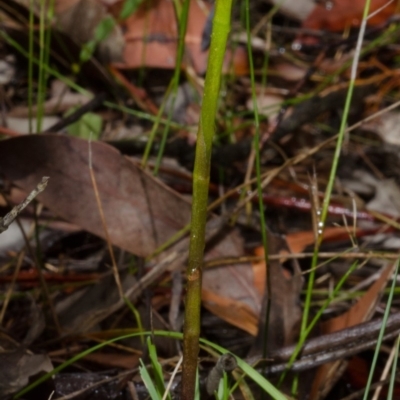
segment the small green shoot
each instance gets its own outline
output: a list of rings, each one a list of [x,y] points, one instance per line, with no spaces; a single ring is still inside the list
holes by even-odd
[[[126,0],[123,5],[122,9],[120,13],[119,18],[123,20],[127,18],[137,10],[140,5],[143,1],[144,0]]]
[[[98,115],[92,112],[88,112],[82,116],[79,120],[71,124],[67,127],[67,131],[70,135],[78,137],[89,140],[91,137],[97,140],[100,136],[102,129],[102,118]],[[67,116],[74,112],[78,108],[73,108],[68,111],[65,116]]]
[[[140,362],[141,366],[139,368],[140,374],[143,381],[148,391],[149,395],[152,400],[161,400],[161,396],[156,387],[147,369],[142,360],[140,360]]]
[[[182,340],[183,335],[177,332],[161,331],[155,331],[153,332],[146,332],[132,333],[124,335],[105,341],[90,348],[76,355],[39,378],[13,396],[13,399],[18,399],[48,379],[60,372],[64,369],[88,355],[107,346],[112,343],[127,339],[144,335],[150,336],[151,335],[165,337],[180,340]],[[277,389],[264,377],[254,368],[243,360],[235,356],[238,366],[244,373],[247,376],[257,384],[269,395],[275,400],[288,400],[288,398]],[[201,343],[207,346],[205,349],[211,348],[217,351],[221,354],[225,354],[229,352],[222,347],[204,339],[200,339]],[[199,400],[199,384],[198,373],[196,369],[196,377],[195,382],[196,386],[194,398],[195,400]]]
[[[228,377],[226,373],[224,373],[223,378],[220,380],[219,385],[218,391],[216,395],[216,399],[221,400],[229,400],[230,390],[228,383]]]
[[[143,326],[140,314],[136,307],[133,304],[125,295],[123,298],[126,304],[131,311],[136,321],[139,332],[144,332]],[[140,339],[142,343],[142,345],[144,345],[145,337],[144,335],[141,335]]]
[[[157,353],[155,345],[151,342],[151,338],[149,336],[147,339],[147,345],[151,362],[153,368],[156,385],[161,394],[163,395],[165,391],[164,379],[163,374],[162,367],[158,361]],[[170,395],[168,395],[167,399],[171,399]]]
[[[103,41],[109,36],[116,25],[116,21],[111,16],[107,16],[99,22],[95,30],[93,39],[83,45],[80,54],[80,60],[81,64],[87,62],[93,55],[98,44]]]
[[[82,64],[88,61],[93,55],[99,43],[100,43],[109,37],[115,27],[117,23],[111,15],[108,15],[100,21],[95,30],[93,39],[89,41],[83,45],[80,54],[80,63]],[[136,11],[139,6],[143,0],[126,0],[123,5],[119,17],[122,21],[127,18]]]

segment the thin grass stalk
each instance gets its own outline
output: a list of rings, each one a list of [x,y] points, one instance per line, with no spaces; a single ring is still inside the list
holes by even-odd
[[[55,0],[50,0],[48,5],[48,9],[46,13],[46,24],[47,30],[46,28],[45,43],[45,50],[46,50],[45,54],[44,63],[49,66],[50,60],[50,51],[51,43],[52,35],[51,37],[52,32],[51,23],[54,17],[54,4]],[[49,76],[49,72],[47,70],[43,72],[44,82],[43,81],[44,86],[44,90],[46,90],[48,80]]]
[[[30,0],[29,7],[29,26],[28,59],[28,106],[29,128],[29,134],[32,134],[33,130],[33,125],[32,121],[33,115],[32,108],[33,110],[33,69],[34,47],[34,7],[33,0]]]
[[[18,399],[39,385],[77,361],[98,350],[110,345],[110,344],[127,339],[137,337],[141,335],[152,336],[158,336],[173,339],[182,340],[183,336],[182,333],[166,331],[146,331],[148,332],[131,333],[110,339],[86,349],[80,353],[65,361],[49,372],[41,376],[14,395],[13,399]],[[241,359],[235,356],[239,367],[242,371],[261,387],[276,400],[288,400],[286,396],[281,393],[268,381],[251,366]],[[202,344],[206,346],[205,349],[211,354],[210,348],[217,351],[221,354],[227,354],[229,351],[213,343],[203,339],[201,339]]]
[[[161,162],[166,143],[167,136],[171,125],[171,119],[180,77],[182,61],[183,60],[185,45],[185,40],[189,10],[190,2],[189,0],[184,0],[183,7],[181,8],[178,2],[174,2],[177,19],[179,22],[179,29],[177,55],[176,57],[174,75],[165,93],[163,101],[158,112],[153,126],[142,158],[141,165],[144,169],[146,167],[153,143],[169,96],[172,92],[172,100],[170,110],[166,119],[162,137],[154,171],[154,175],[157,175]]]
[[[395,353],[394,359],[393,361],[391,374],[389,386],[387,399],[393,399],[394,393],[394,387],[396,380],[397,367],[399,354],[400,340],[400,336],[399,334],[395,343],[396,348]]]
[[[313,328],[319,320],[323,313],[326,309],[332,302],[337,296],[340,290],[350,275],[358,266],[358,262],[356,260],[351,266],[348,270],[339,281],[331,294],[324,302],[320,309],[316,314],[311,322],[304,332],[302,332],[302,335],[299,340],[293,353],[288,362],[286,370],[281,374],[278,384],[278,388],[282,384],[284,380],[289,369],[290,369],[297,357],[299,355],[305,340],[310,333]]]
[[[400,258],[397,262],[396,268],[392,278],[392,284],[382,321],[382,325],[379,333],[375,351],[371,365],[367,382],[363,398],[363,400],[367,400],[371,387],[372,381],[374,374],[380,349],[383,341],[383,338],[392,303],[393,299],[394,291],[396,285],[399,268],[400,262]]]
[[[39,59],[30,55],[29,51],[27,51],[16,41],[12,38],[4,31],[0,30],[0,38],[4,39],[5,41],[27,59],[31,59],[33,63],[43,69],[54,77],[58,79],[72,89],[83,95],[90,96],[90,92],[78,85],[70,79],[66,77],[62,74],[56,70],[50,67],[49,65],[41,63]]]
[[[39,133],[41,130],[42,122],[44,115],[44,108],[45,86],[45,71],[43,66],[47,64],[45,63],[46,55],[45,40],[46,18],[45,20],[46,12],[46,2],[42,1],[40,4],[39,34],[39,65],[38,88],[37,98],[36,133]]]
[[[197,364],[199,348],[202,269],[205,244],[205,230],[207,215],[209,178],[212,146],[215,128],[215,122],[221,79],[221,73],[227,39],[230,27],[232,0],[216,0],[215,11],[209,56],[200,120],[198,129],[194,170],[193,175],[193,193],[191,227],[188,264],[187,271],[187,290],[185,302],[185,314],[183,352],[182,400],[190,400],[194,399]]]
[[[354,90],[356,75],[361,49],[362,42],[365,30],[365,26],[370,8],[370,0],[366,0],[364,8],[363,18],[358,39],[354,60],[353,61],[351,77],[345,103],[334,156],[330,173],[328,184],[325,193],[321,214],[321,218],[319,224],[319,233],[318,238],[315,244],[311,266],[311,270],[308,281],[307,291],[304,308],[300,334],[299,345],[302,345],[306,339],[308,330],[307,327],[310,307],[315,278],[315,272],[318,261],[319,250],[323,236],[323,231],[328,213],[328,209],[335,180],[342,146],[346,130],[346,126],[349,113],[352,96]]]
[[[268,328],[270,316],[271,304],[271,284],[269,262],[268,257],[268,253],[267,230],[264,211],[264,206],[262,192],[261,163],[260,150],[260,121],[257,103],[257,98],[256,94],[255,81],[254,67],[251,44],[250,14],[249,7],[249,0],[246,0],[245,16],[246,18],[247,46],[250,70],[250,74],[253,106],[254,111],[255,133],[253,144],[255,152],[255,160],[257,188],[261,230],[262,242],[264,250],[265,262],[267,266],[266,273],[266,282],[267,300],[265,312],[265,336],[263,339],[263,347],[262,354],[265,359],[267,353],[268,339]]]
[[[155,165],[154,174],[157,175],[160,167],[167,140],[170,124],[174,107],[176,101],[181,71],[181,66],[184,54],[185,44],[190,2],[189,0],[184,0],[183,6],[179,11],[179,1],[175,4],[177,18],[179,22],[179,38],[175,68],[172,80],[172,90],[171,94],[172,96],[170,108],[168,115],[167,122],[164,127],[160,147]]]

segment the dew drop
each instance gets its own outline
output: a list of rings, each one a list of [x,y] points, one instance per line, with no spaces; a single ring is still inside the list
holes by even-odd
[[[302,47],[301,43],[298,41],[294,41],[291,46],[292,48],[292,50],[296,51],[300,51]]]

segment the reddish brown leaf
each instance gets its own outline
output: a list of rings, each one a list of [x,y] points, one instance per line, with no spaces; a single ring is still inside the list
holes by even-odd
[[[124,61],[123,68],[140,68],[144,66],[156,68],[164,68],[173,69],[175,66],[178,37],[176,17],[174,9],[173,3],[169,1],[159,0],[150,0],[144,2],[138,11],[126,20],[126,32],[125,36],[126,44],[123,57]],[[207,53],[201,52],[201,37],[207,16],[207,9],[205,3],[202,2],[203,7],[200,6],[198,1],[192,0],[190,6],[187,32],[185,40],[186,52],[186,62],[193,66],[196,72],[202,73],[206,70]]]
[[[303,27],[309,29],[336,31],[340,31],[351,26],[356,27],[360,25],[363,13],[365,2],[365,0],[335,0],[328,2],[332,4],[332,8],[326,8],[323,1],[322,4],[317,4],[313,10],[303,23]],[[396,12],[397,2],[394,1],[368,20],[368,24],[371,26],[383,23]],[[388,0],[371,0],[370,14],[387,4]]]
[[[352,1],[344,0],[333,0],[335,1],[323,2],[315,5],[312,11],[303,22],[302,27],[306,29],[340,32],[351,27],[359,27],[361,23],[365,2],[364,0],[356,0]],[[394,15],[398,10],[397,1],[391,3],[386,0],[371,0],[370,15],[379,9],[379,11],[366,21],[369,26],[374,26],[385,23],[387,19]],[[315,37],[305,34],[301,34],[296,39],[295,43],[302,45],[313,45],[319,41]],[[333,5],[327,9],[326,4]]]
[[[214,292],[202,289],[202,300],[205,307],[216,315],[233,325],[255,336],[257,335],[258,325],[258,313],[257,313],[245,303],[237,300],[233,300],[228,297],[224,297],[220,296]],[[233,281],[232,279],[228,279],[228,281]]]

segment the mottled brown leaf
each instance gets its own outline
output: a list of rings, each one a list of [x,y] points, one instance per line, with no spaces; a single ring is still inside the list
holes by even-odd
[[[141,169],[130,159],[122,155],[112,147],[102,142],[92,142],[92,162],[107,225],[112,243],[139,256],[146,257],[190,221],[191,204],[151,175]],[[0,142],[0,173],[27,192],[33,189],[42,176],[49,176],[50,180],[45,192],[39,198],[53,213],[103,238],[104,234],[89,173],[88,158],[88,142],[78,138],[50,135],[32,135],[13,138]],[[240,264],[205,271],[203,278],[204,291],[246,304],[257,317],[260,309],[261,297],[254,289],[254,275],[249,265]],[[222,240],[208,249],[206,259],[229,257],[236,257],[243,254],[243,243],[237,231],[233,230],[221,236]],[[227,309],[225,315],[229,314],[230,306],[226,305]]]

